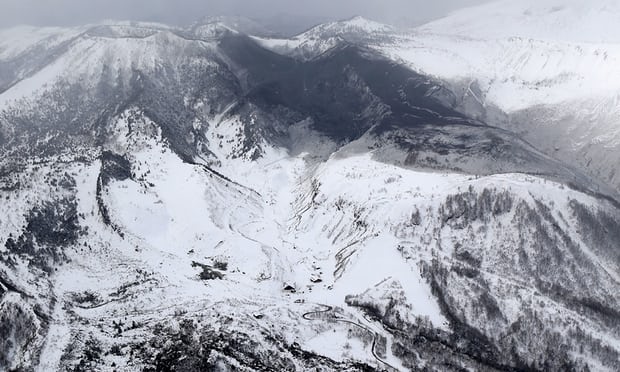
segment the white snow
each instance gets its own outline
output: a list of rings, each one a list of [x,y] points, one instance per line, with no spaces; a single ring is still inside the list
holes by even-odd
[[[122,117],[117,122],[118,139],[108,146],[129,158],[135,178],[111,182],[103,191],[103,203],[109,208],[111,220],[123,235],[103,223],[95,197],[99,165],[76,166],[78,210],[89,233],[69,254],[72,260],[53,276],[54,290],[59,299],[54,310],[40,370],[57,370],[63,349],[73,336],[95,327],[71,324],[63,307],[73,295],[90,290],[101,297],[98,307],[74,307],[75,313],[97,325],[110,337],[110,321],[129,316],[146,323],[171,317],[180,310],[201,315],[213,310],[245,318],[259,313],[305,347],[337,360],[355,358],[376,364],[369,347],[356,337],[347,338],[343,324],[304,320],[302,315],[325,305],[342,309],[342,316],[392,340],[384,329],[345,302],[346,295],[368,294],[388,282],[401,285],[412,318],[423,317],[442,330],[450,329],[427,282],[420,274],[420,266],[435,258],[450,261],[461,232],[431,232],[437,225],[438,209],[448,196],[472,188],[477,191],[490,188],[509,191],[516,199],[533,205],[534,197],[556,207],[555,213],[571,216],[568,200],[575,199],[592,206],[598,202],[593,198],[533,176],[508,174],[477,178],[461,174],[415,171],[379,162],[370,154],[335,153],[325,163],[306,153],[292,154],[263,142],[254,144],[264,155],[253,162],[242,156],[244,124],[226,111],[212,119],[204,130],[214,157],[202,161],[233,180],[229,181],[201,166],[184,163],[161,137],[129,132],[127,120]],[[494,24],[470,30],[471,10],[408,33],[397,33],[389,28],[360,18],[324,26],[290,40],[257,39],[272,49],[327,48],[344,32],[357,32],[392,37],[372,45],[380,51],[419,70],[447,79],[479,80],[487,99],[508,111],[539,104],[560,103],[584,97],[595,97],[620,91],[620,49],[611,37],[596,44],[587,41],[588,33],[579,43],[542,36],[535,40],[524,34],[514,38],[490,32]],[[102,72],[102,63],[127,78],[130,67],[154,71],[161,66],[160,56],[181,56],[188,47],[212,51],[216,44],[182,39],[170,32],[162,31],[145,38],[80,38],[71,49],[49,66],[0,95],[0,109],[26,96],[33,99],[63,76],[85,84],[92,84]],[[0,251],[10,231],[19,231],[25,224],[24,215],[38,197],[52,193],[43,183],[30,182],[41,189],[26,189],[0,202],[3,211],[11,211],[0,222]],[[223,280],[202,281],[195,263],[211,265],[218,259],[229,264]],[[424,222],[411,234],[404,233],[397,227],[409,220],[413,211],[419,211]],[[510,297],[502,305],[509,320],[519,317],[520,304]],[[24,263],[16,270],[34,294],[38,290]],[[584,248],[586,254],[618,280],[606,263]],[[535,292],[523,283],[517,283],[525,298]],[[13,55],[20,51],[2,46],[0,37],[0,54]],[[501,274],[486,266],[485,278],[497,278]],[[566,231],[577,231],[577,222],[568,217]],[[500,11],[517,12],[524,4],[507,6]],[[23,42],[31,46],[50,32]],[[282,291],[285,284],[295,285],[296,293]],[[45,164],[40,172],[30,172],[34,178],[51,169]],[[511,34],[523,26],[517,21],[515,28],[506,28]],[[399,364],[394,355],[387,355],[390,364]],[[510,227],[511,215],[499,221]],[[488,232],[487,239],[499,234],[500,230]],[[493,240],[479,242],[493,248]],[[193,60],[209,67],[209,61]],[[126,293],[115,293],[123,285]]]
[[[307,59],[325,52],[343,39],[352,38],[417,71],[449,81],[479,83],[485,101],[509,113],[539,105],[571,104],[577,101],[600,101],[620,93],[620,10],[620,3],[612,0],[579,1],[575,0],[510,1],[501,0],[458,11],[446,17],[414,29],[401,31],[360,18],[318,26],[289,40],[256,38],[264,46],[277,52]],[[578,107],[591,107],[584,103]]]
[[[537,105],[550,105],[579,100],[608,97],[620,93],[620,46],[618,38],[620,7],[617,1],[599,0],[585,2],[569,0],[545,0],[541,1],[498,1],[462,10],[444,18],[394,37],[394,42],[378,46],[379,50],[395,59],[403,61],[415,69],[448,80],[478,81],[487,100],[507,112],[511,112]]]
[[[71,29],[63,28],[44,28],[28,26],[20,26],[7,29],[0,29],[0,61],[5,60],[10,60],[31,49],[38,46],[48,50],[79,35],[84,30],[80,28]]]
[[[499,0],[456,11],[452,14],[444,18],[419,27],[421,31],[482,39],[506,39],[512,37],[521,37],[542,40],[549,40],[582,43],[616,43],[620,42],[618,18],[620,18],[620,3],[614,0],[591,0],[587,1],[571,0],[521,0],[517,2],[509,0]]]
[[[45,48],[50,48],[52,44],[43,38],[55,38],[56,42],[71,40],[71,46],[55,57],[41,69],[24,78],[0,94],[0,110],[15,104],[19,100],[35,101],[40,95],[60,82],[80,84],[86,87],[94,87],[104,79],[120,76],[127,84],[135,70],[148,71],[155,71],[163,65],[164,60],[179,64],[189,63],[207,67],[215,65],[213,61],[193,53],[187,53],[188,49],[202,50],[207,54],[215,49],[215,42],[185,39],[164,28],[147,28],[151,32],[143,38],[122,35],[122,24],[108,26],[116,27],[121,34],[117,37],[101,37],[83,34],[85,28],[41,30],[31,33],[29,28],[20,28],[0,31],[10,38],[24,37],[27,45],[34,45],[44,39]],[[148,26],[134,26],[140,30]],[[182,60],[187,54],[192,57]],[[10,51],[14,54],[19,51]]]
[[[113,181],[103,191],[103,199],[110,211],[111,220],[124,234],[123,239],[110,227],[103,224],[95,198],[98,164],[76,169],[78,212],[86,217],[80,223],[89,227],[89,236],[79,243],[68,264],[54,277],[55,291],[60,299],[54,310],[40,370],[55,369],[59,364],[63,348],[75,334],[91,328],[69,322],[61,306],[74,295],[88,291],[98,294],[101,301],[98,307],[72,307],[76,314],[102,327],[102,337],[109,337],[111,343],[123,340],[111,337],[111,322],[127,317],[148,324],[183,311],[198,316],[212,311],[227,312],[240,319],[253,318],[252,314],[263,314],[265,319],[256,322],[278,323],[291,342],[296,341],[304,348],[338,360],[355,359],[380,365],[372,356],[370,343],[375,333],[388,338],[388,346],[393,342],[388,332],[345,302],[346,295],[363,295],[381,302],[388,288],[402,288],[409,319],[426,318],[437,328],[449,329],[426,280],[421,277],[419,264],[436,258],[451,260],[450,236],[443,236],[444,251],[436,252],[432,243],[421,245],[412,256],[406,251],[427,238],[424,233],[406,237],[396,226],[409,219],[413,210],[420,210],[423,222],[420,231],[435,227],[438,209],[447,196],[468,189],[498,188],[532,204],[532,195],[564,212],[571,198],[594,205],[595,200],[557,184],[528,175],[508,174],[477,178],[457,174],[414,171],[375,161],[371,154],[337,153],[324,163],[315,163],[306,153],[293,156],[284,150],[266,147],[264,157],[255,162],[225,155],[235,151],[234,143],[225,141],[216,155],[221,162],[217,169],[241,185],[223,180],[200,166],[183,163],[162,139],[136,133],[127,136],[126,120],[121,118],[117,124],[118,135],[116,151],[127,152],[135,176],[133,180]],[[338,317],[361,325],[357,335],[349,335],[346,323],[304,319],[302,314],[320,309],[325,304],[339,310]],[[197,277],[201,270],[191,263],[213,264],[216,259],[227,261],[228,269],[223,280],[203,281]],[[236,132],[234,119],[210,126],[208,136],[215,140]],[[509,298],[502,306],[510,319],[519,317],[520,306]],[[148,329],[136,329],[121,337],[138,337]],[[389,347],[386,362],[399,366]],[[283,292],[284,283],[295,285],[296,293]],[[484,277],[493,278],[500,274],[488,269]],[[523,297],[532,296],[530,288],[524,288]],[[134,123],[134,128],[149,127],[146,123]],[[2,232],[12,230],[9,225],[2,225]],[[410,247],[401,252],[398,245]],[[509,215],[503,223],[511,224]],[[126,291],[116,294],[123,285]]]
[[[310,59],[329,50],[348,37],[359,38],[373,38],[387,35],[394,31],[393,27],[358,16],[347,20],[322,24],[315,27],[290,39],[282,39],[258,37],[252,37],[260,44],[266,48],[282,54],[293,55],[299,58],[306,59]]]

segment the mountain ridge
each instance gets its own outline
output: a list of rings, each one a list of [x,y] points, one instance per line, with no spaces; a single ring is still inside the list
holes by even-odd
[[[312,59],[313,48],[298,54],[274,50],[261,39],[215,25],[199,31],[167,29],[145,37],[140,25],[89,29],[56,57],[54,43],[31,68],[25,65],[29,52],[1,67],[17,80],[21,72],[56,63],[58,67],[40,76],[17,100],[0,96],[0,208],[6,214],[0,221],[0,330],[9,337],[0,341],[0,368],[34,370],[232,370],[419,370],[615,370],[620,364],[620,330],[618,326],[620,207],[597,193],[597,182],[535,149],[517,133],[491,126],[461,110],[459,94],[452,84],[395,62],[360,32],[356,41],[343,38]],[[390,42],[390,31],[380,31],[369,39]]]

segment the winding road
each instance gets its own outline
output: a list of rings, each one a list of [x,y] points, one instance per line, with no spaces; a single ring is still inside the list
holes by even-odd
[[[389,370],[398,371],[399,369],[393,366],[378,356],[375,350],[377,341],[380,336],[379,334],[363,324],[346,319],[339,318],[332,314],[328,319],[335,322],[339,322],[349,324],[357,327],[362,329],[368,333],[373,335],[373,339],[371,347],[371,351],[374,358],[380,363],[389,368]],[[301,317],[305,320],[312,321],[321,320],[325,319],[320,317],[321,314],[327,314],[333,310],[332,306],[321,304],[317,304],[324,308],[322,309],[304,313]]]

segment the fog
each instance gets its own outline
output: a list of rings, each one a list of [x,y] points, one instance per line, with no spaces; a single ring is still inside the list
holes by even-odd
[[[360,15],[378,21],[400,25],[414,25],[440,17],[456,9],[485,2],[485,0],[316,0],[309,1],[292,0],[0,0],[0,29],[21,24],[27,24],[39,26],[68,26],[98,22],[109,19],[120,20],[153,21],[179,25],[189,24],[204,16],[231,15],[239,15],[261,20],[279,19],[297,22],[297,27],[304,27],[303,23],[311,23]]]

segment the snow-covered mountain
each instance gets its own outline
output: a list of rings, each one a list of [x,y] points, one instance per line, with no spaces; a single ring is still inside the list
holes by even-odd
[[[403,47],[392,54],[414,65],[422,61],[418,68],[431,74],[457,82],[466,99],[482,102],[485,108],[479,111],[485,121],[521,133],[531,142],[553,156],[580,166],[591,174],[608,182],[618,189],[620,184],[617,174],[619,134],[618,130],[620,82],[620,45],[617,37],[620,8],[617,2],[600,0],[587,2],[549,0],[540,2],[497,2],[465,10],[416,30],[410,39],[415,46],[422,39],[422,48]]]
[[[620,16],[620,4],[612,0],[594,0],[587,2],[575,0],[526,0],[518,2],[506,0],[500,0],[457,11],[445,18],[420,27],[419,30],[435,33],[466,36],[481,39],[506,39],[518,36],[539,40],[562,41],[573,43],[615,44],[620,43],[620,38],[617,33],[619,26],[617,21]]]
[[[421,60],[420,70],[457,82],[467,100],[481,101],[486,108],[480,111],[482,120],[523,134],[525,138],[546,152],[565,161],[576,164],[620,190],[618,173],[620,134],[618,127],[620,115],[618,100],[620,93],[620,40],[617,36],[619,31],[620,2],[600,0],[586,2],[559,0],[542,1],[496,2],[461,11],[414,31],[410,44],[391,54],[416,65]],[[421,49],[417,40],[423,40]]]
[[[285,39],[258,37],[253,38],[265,47],[278,53],[292,56],[303,60],[315,58],[319,55],[343,43],[361,44],[366,45],[378,42],[395,31],[394,27],[369,20],[359,16],[345,20],[326,23],[318,25],[290,39]]]
[[[538,150],[514,132],[485,124],[486,114],[472,115],[453,78],[422,69],[411,53],[404,65],[406,43],[429,41],[359,18],[320,26],[288,41],[249,36],[227,19],[210,19],[183,30],[163,25],[115,22],[72,29],[14,29],[0,32],[0,335],[0,370],[257,370],[433,370],[442,371],[617,370],[620,366],[620,207],[615,189]]]
[[[618,98],[620,94],[620,46],[618,38],[620,9],[619,2],[608,0],[581,1],[565,0],[545,0],[541,1],[497,1],[458,11],[447,17],[411,30],[399,31],[371,27],[353,37],[342,34],[347,42],[365,45],[419,72],[433,76],[451,85],[458,98],[458,110],[487,123],[516,132],[548,154],[580,168],[620,190],[620,179],[617,165],[620,161],[618,122]],[[298,49],[293,49],[297,44],[272,41],[262,43],[278,52],[311,58],[336,42],[325,45],[318,41],[301,37],[304,41]]]

